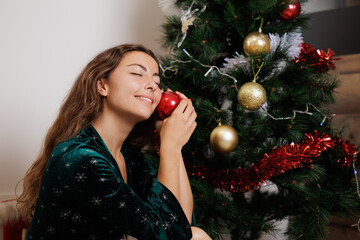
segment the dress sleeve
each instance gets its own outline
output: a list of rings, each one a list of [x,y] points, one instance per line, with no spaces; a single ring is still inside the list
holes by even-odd
[[[156,177],[156,173],[148,159],[145,156],[140,150],[127,146],[126,150],[128,154],[133,156],[132,159],[136,159],[132,164],[132,169],[134,173],[132,187],[134,191],[141,197],[145,199],[152,187],[152,179]],[[191,226],[195,226],[195,200],[193,197],[193,212],[191,222]]]
[[[139,239],[191,239],[192,235],[189,223],[179,203],[173,194],[155,178],[148,178],[147,186],[150,186],[146,198],[141,197],[132,190],[121,178],[118,168],[108,159],[92,150],[86,149],[78,149],[72,155],[72,167],[63,172],[64,185],[66,185],[70,195],[80,202],[94,214],[107,222],[122,233],[128,234]]]
[[[156,178],[157,174],[153,168],[151,164],[142,152],[134,147],[127,145],[125,149],[125,154],[128,159],[131,170],[131,187],[142,199],[146,198],[151,190],[152,186],[153,179]]]

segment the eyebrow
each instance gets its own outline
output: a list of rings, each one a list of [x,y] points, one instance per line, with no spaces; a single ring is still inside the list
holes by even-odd
[[[140,64],[134,63],[135,64],[131,64],[127,65],[127,67],[132,66],[138,66],[144,70],[146,72],[147,72],[147,68],[144,66]],[[159,76],[160,77],[159,73],[154,73],[153,76]]]

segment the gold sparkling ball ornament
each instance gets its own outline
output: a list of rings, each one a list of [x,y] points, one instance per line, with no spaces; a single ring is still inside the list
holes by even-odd
[[[248,110],[253,111],[260,109],[262,106],[266,101],[266,92],[264,88],[259,84],[255,82],[248,82],[241,86],[238,92],[237,98],[240,105],[244,108]]]
[[[221,154],[229,153],[230,152],[235,149],[238,144],[239,138],[237,133],[235,129],[228,125],[223,125],[219,124],[211,133],[210,138],[210,143],[213,149],[217,152]]]
[[[244,40],[243,45],[244,52],[249,56],[251,55],[256,57],[261,55],[262,54],[266,55],[270,50],[270,41],[267,35],[266,35],[259,30],[258,32],[253,32],[247,35]]]

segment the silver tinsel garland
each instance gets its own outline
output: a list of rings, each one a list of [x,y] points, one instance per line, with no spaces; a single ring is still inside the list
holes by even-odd
[[[176,2],[176,0],[159,0],[158,3],[159,6],[163,12],[166,16],[176,16],[181,17],[182,13],[180,8],[175,4]]]
[[[251,58],[241,55],[237,52],[235,52],[235,56],[232,58],[225,58],[225,63],[224,63],[222,68],[220,68],[221,71],[227,73],[238,70],[240,70],[246,73],[249,73],[251,65],[250,62],[251,62]]]

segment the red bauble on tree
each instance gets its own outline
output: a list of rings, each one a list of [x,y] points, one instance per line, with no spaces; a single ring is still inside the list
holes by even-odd
[[[287,5],[288,3],[288,7],[282,10],[280,17],[283,21],[291,21],[300,15],[301,11],[301,6],[298,0],[290,0],[286,1],[286,3]]]
[[[170,116],[179,103],[181,99],[177,94],[173,92],[167,91],[168,92],[163,92],[162,95],[161,99],[156,109],[157,114],[160,119],[164,119]]]

